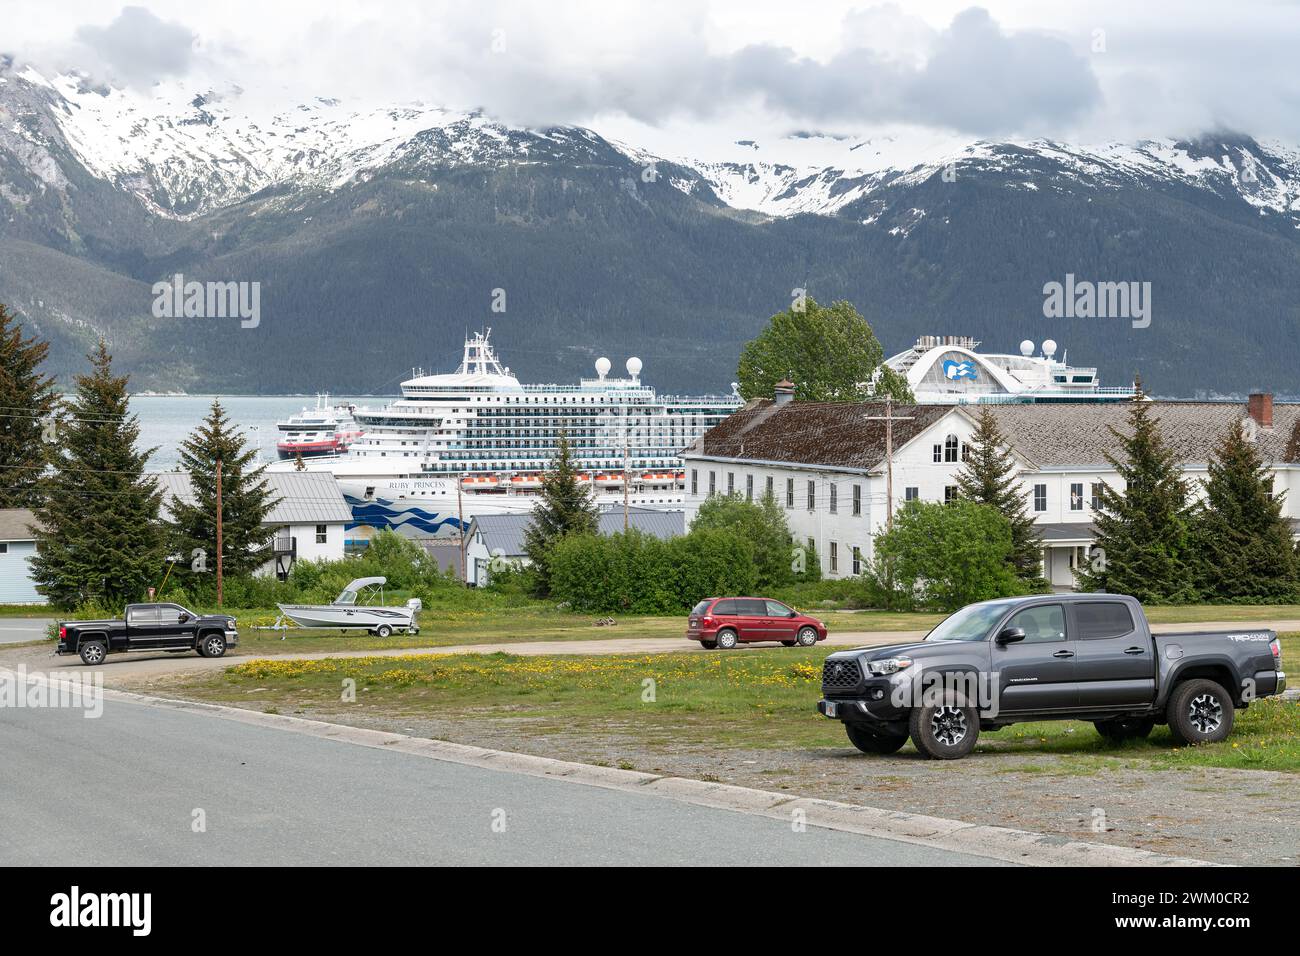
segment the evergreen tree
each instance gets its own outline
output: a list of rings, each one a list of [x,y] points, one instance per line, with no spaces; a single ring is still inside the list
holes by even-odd
[[[1164,442],[1139,384],[1130,413],[1128,434],[1111,427],[1123,450],[1123,460],[1107,452],[1106,456],[1124,485],[1121,491],[1104,482],[1099,490],[1100,508],[1094,520],[1097,531],[1096,546],[1089,564],[1080,570],[1081,584],[1086,588],[1133,595],[1146,603],[1187,603],[1196,597],[1189,551],[1189,492],[1174,454]]]
[[[795,397],[802,401],[848,401],[891,395],[896,401],[910,403],[915,401],[903,377],[882,366],[885,354],[870,325],[847,300],[823,307],[809,296],[798,305],[772,316],[761,333],[742,348],[738,369],[739,394],[746,399],[772,397],[776,383],[790,376],[795,384]]]
[[[158,519],[161,494],[154,480],[143,473],[152,450],[136,451],[139,428],[137,419],[128,413],[127,378],[112,375],[112,358],[102,340],[90,355],[92,373],[75,377],[76,395],[60,424],[50,456],[54,472],[47,480],[43,500],[35,510],[40,527],[36,530],[38,546],[31,569],[39,590],[57,606],[72,607],[89,599],[115,606],[145,598],[148,586],[160,584],[164,560],[162,532]]]
[[[1272,494],[1272,474],[1240,424],[1234,423],[1224,434],[1209,462],[1204,501],[1193,517],[1192,534],[1197,587],[1204,599],[1216,602],[1289,603],[1297,599],[1300,572],[1288,521],[1283,515],[1284,492]]]
[[[548,559],[552,548],[561,538],[571,534],[595,534],[598,526],[598,511],[588,488],[579,481],[579,474],[573,462],[568,438],[562,432],[559,437],[558,450],[552,469],[543,476],[540,499],[533,511],[533,517],[525,532],[524,549],[532,563],[535,589],[542,597],[549,593]]]
[[[17,318],[0,303],[0,508],[32,507],[38,503],[40,495],[39,479],[47,463],[46,448],[47,429],[52,427],[56,398],[53,379],[39,370],[48,353],[49,344],[34,337],[24,338]]]
[[[1029,513],[1016,476],[1016,464],[991,410],[985,405],[980,412],[965,465],[955,477],[961,497],[996,508],[1010,523],[1013,547],[1009,560],[1016,576],[1026,589],[1032,591],[1044,591],[1048,588],[1041,569],[1042,542],[1038,527]]]
[[[249,575],[269,558],[263,551],[276,531],[263,523],[277,502],[265,480],[265,466],[256,465],[256,449],[249,446],[243,433],[232,425],[219,400],[214,399],[207,417],[180,446],[181,471],[190,475],[192,502],[172,502],[172,551],[181,554],[181,565],[211,576],[215,571],[216,543],[216,461],[222,462],[222,545],[223,575],[234,577]],[[204,562],[196,568],[193,559],[197,550]]]

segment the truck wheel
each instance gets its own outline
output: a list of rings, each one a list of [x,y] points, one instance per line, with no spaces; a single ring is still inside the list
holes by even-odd
[[[1133,739],[1142,739],[1148,737],[1155,725],[1155,718],[1128,718],[1094,722],[1094,727],[1101,736],[1115,742]]]
[[[725,628],[717,633],[717,646],[722,649],[732,649],[736,647],[737,643],[737,636],[735,632]]]
[[[107,647],[104,641],[100,640],[82,641],[79,646],[79,656],[85,665],[98,665],[104,661],[107,651]]]
[[[849,739],[857,749],[864,753],[873,754],[892,754],[899,750],[907,741],[907,735],[876,734],[866,727],[845,723],[845,729]]]
[[[957,759],[965,756],[973,750],[979,734],[979,723],[976,708],[966,705],[964,700],[954,697],[942,705],[913,708],[909,722],[910,737],[919,752],[933,759]]]
[[[1219,684],[1209,679],[1192,679],[1177,686],[1171,695],[1167,712],[1169,727],[1176,742],[1180,744],[1213,743],[1226,739],[1231,732],[1234,721],[1234,706],[1230,693]]]
[[[381,638],[388,638],[392,633],[392,629],[389,625],[385,624],[379,626],[374,633]]]
[[[797,642],[800,646],[809,647],[816,645],[818,636],[816,630],[811,627],[804,627],[798,633]]]
[[[224,655],[226,648],[225,642],[222,636],[215,634],[211,634],[201,639],[199,646],[199,652],[201,656],[209,658],[219,658]]]

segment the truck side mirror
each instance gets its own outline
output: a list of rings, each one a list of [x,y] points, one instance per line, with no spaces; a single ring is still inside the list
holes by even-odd
[[[1002,630],[996,637],[996,643],[1001,646],[1025,640],[1026,634],[1023,628],[1015,627],[1010,627]]]

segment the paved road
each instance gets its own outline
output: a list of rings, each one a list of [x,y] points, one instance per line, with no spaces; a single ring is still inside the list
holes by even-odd
[[[812,827],[799,834],[786,822],[636,794],[379,750],[196,714],[109,700],[100,719],[87,719],[74,710],[0,710],[0,752],[5,756],[0,782],[0,865],[169,865],[602,864],[989,865],[984,857]],[[196,808],[206,814],[206,832],[194,833],[191,824]],[[503,811],[506,831],[493,832],[493,819]]]
[[[54,619],[48,618],[24,618],[0,617],[0,644],[18,643],[43,639],[46,635],[46,627]]]
[[[293,653],[292,642],[285,642],[284,654],[298,659],[423,654],[507,653],[528,656],[634,654],[678,652],[719,654],[764,653],[772,644],[742,645],[733,651],[707,651],[681,637],[615,637],[607,639],[546,641],[510,641],[409,649]],[[255,655],[238,648],[219,660],[202,659],[192,654],[112,654],[97,670],[103,671],[107,684],[125,686],[163,675],[218,669],[254,656],[268,656],[265,651]],[[9,649],[0,654],[0,665],[52,672],[72,668],[82,674],[88,671],[75,656],[52,657],[49,644],[37,647]],[[925,631],[844,632],[833,632],[819,647],[860,647],[922,640]],[[1152,625],[1157,633],[1197,630],[1236,631],[1267,628],[1279,631],[1300,631],[1300,621],[1278,620],[1274,621],[1232,622],[1218,621]]]

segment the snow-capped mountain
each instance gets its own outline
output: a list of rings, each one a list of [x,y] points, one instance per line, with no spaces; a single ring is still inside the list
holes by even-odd
[[[1140,370],[1150,389],[1171,396],[1261,388],[1297,394],[1289,350],[1265,345],[1290,340],[1300,325],[1300,152],[1233,133],[1093,146],[1034,140],[978,141],[902,127],[851,138],[807,131],[676,154],[578,127],[518,129],[484,115],[418,103],[365,109],[325,97],[269,109],[235,85],[160,84],[144,94],[96,86],[77,74],[48,76],[0,57],[0,298],[50,341],[54,372],[74,374],[95,338],[105,337],[137,388],[358,393],[391,388],[410,365],[446,368],[466,328],[490,323],[509,362],[524,379],[568,382],[587,372],[596,355],[639,354],[656,386],[687,391],[729,387],[740,346],[801,287],[820,300],[849,299],[872,324],[887,349],[902,349],[923,333],[969,334],[1006,351],[1024,339],[1053,338],[1115,383]],[[160,320],[152,316],[152,284],[176,275],[262,283],[262,321],[250,332],[233,323]],[[1155,303],[1151,327],[1134,331],[1122,321],[1047,319],[1042,287],[1069,274],[1101,281],[1150,281]],[[494,290],[508,292],[509,311],[497,310]]]
[[[37,93],[73,154],[90,173],[135,195],[156,215],[192,218],[268,189],[336,189],[385,168],[427,164],[450,166],[600,161],[607,147],[647,166],[672,162],[671,184],[692,193],[703,183],[726,206],[776,217],[804,214],[832,215],[886,187],[927,179],[946,170],[1014,172],[1030,155],[1054,163],[1060,180],[1110,186],[1154,179],[1237,195],[1263,212],[1290,216],[1300,228],[1300,151],[1277,144],[1264,145],[1242,140],[1183,142],[1167,139],[1128,144],[1067,145],[1043,140],[968,141],[959,137],[902,129],[856,138],[798,132],[772,143],[741,140],[720,156],[656,157],[633,145],[606,142],[597,132],[573,127],[532,130],[510,128],[481,115],[418,103],[361,110],[327,97],[258,115],[237,86],[201,92],[177,82],[157,84],[147,95],[94,85],[71,73],[48,78],[30,67],[0,74],[0,83]],[[27,136],[22,148],[37,175],[59,177],[38,137]],[[13,109],[0,87],[0,121],[14,122]]]

